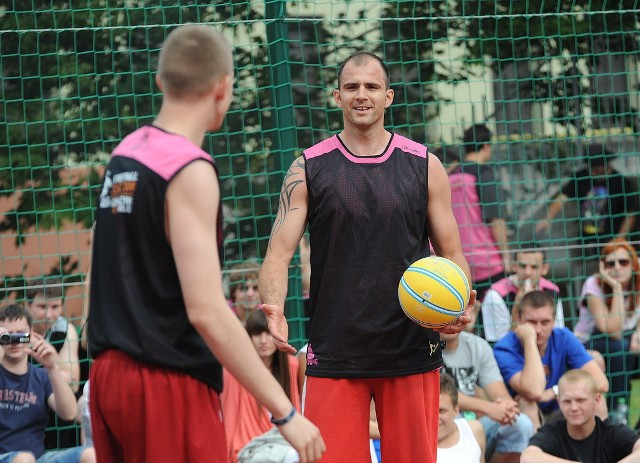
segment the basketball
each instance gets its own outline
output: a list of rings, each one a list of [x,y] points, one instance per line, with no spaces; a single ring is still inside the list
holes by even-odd
[[[470,287],[467,277],[459,266],[450,260],[442,257],[430,256],[414,262],[404,273],[399,283],[398,294],[400,304],[407,317],[421,326],[430,328],[442,327],[455,322],[464,311],[470,298]]]

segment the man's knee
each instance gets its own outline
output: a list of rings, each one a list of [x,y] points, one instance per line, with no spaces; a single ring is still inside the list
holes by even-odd
[[[96,460],[95,451],[93,447],[89,447],[85,449],[84,450],[80,457],[80,462],[78,463],[96,463]]]
[[[534,432],[534,428],[531,420],[526,414],[521,413],[513,424],[506,426],[502,426],[498,432],[498,435],[496,445],[496,452],[501,453],[521,453],[527,446],[530,439]]]
[[[12,463],[35,463],[36,461],[35,457],[32,453],[28,452],[22,452],[17,455],[14,458]]]

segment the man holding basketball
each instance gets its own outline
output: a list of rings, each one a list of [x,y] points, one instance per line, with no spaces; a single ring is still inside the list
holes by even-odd
[[[470,280],[469,268],[463,255],[456,223],[452,213],[447,175],[440,162],[421,145],[384,129],[384,113],[394,100],[387,67],[376,55],[359,51],[343,61],[338,71],[338,87],[333,93],[335,101],[343,111],[344,131],[308,149],[292,163],[283,183],[280,205],[259,279],[260,296],[269,319],[269,328],[278,348],[292,353],[296,351],[288,343],[288,327],[284,315],[289,263],[308,222],[310,237],[311,263],[310,311],[311,319],[306,371],[307,375],[304,414],[320,428],[327,445],[326,462],[369,461],[368,419],[370,402],[373,397],[381,433],[382,460],[397,462],[436,462],[437,449],[439,394],[439,369],[442,365],[439,333],[419,326],[405,316],[399,304],[397,290],[401,276],[410,264],[429,254],[429,239],[437,254],[460,265]],[[456,323],[440,330],[452,333],[461,331],[470,320],[469,307]],[[470,304],[475,302],[475,291],[471,291]]]
[[[272,413],[272,421],[299,453],[301,463],[319,460],[325,447],[317,428],[297,412],[272,374],[265,368],[242,325],[230,309],[223,292],[220,259],[222,247],[222,226],[219,185],[215,165],[201,146],[207,131],[219,129],[231,102],[233,77],[232,49],[223,36],[207,25],[180,26],[169,34],[159,56],[157,83],[163,94],[163,104],[153,125],[145,126],[126,137],[114,151],[108,164],[98,206],[92,255],[89,338],[91,354],[95,357],[91,372],[91,412],[93,437],[98,461],[102,463],[215,462],[226,461],[226,445],[219,396],[222,386],[222,364]]]

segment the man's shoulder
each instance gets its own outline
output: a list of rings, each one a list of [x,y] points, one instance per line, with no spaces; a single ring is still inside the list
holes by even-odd
[[[473,350],[478,349],[487,349],[492,350],[491,346],[488,341],[481,337],[472,333],[466,331],[462,331],[459,336],[459,344],[467,346]]]
[[[315,144],[303,151],[305,159],[313,158],[330,152],[334,150],[339,148],[339,140],[336,134],[330,137],[319,142]]]
[[[555,293],[559,293],[560,291],[559,287],[556,284],[549,280],[543,277],[542,276],[539,280],[539,286],[541,290],[545,290],[554,292]]]
[[[393,133],[392,143],[394,148],[400,149],[401,151],[420,156],[421,157],[426,157],[429,152],[428,148],[424,145],[417,142],[397,133]]]
[[[489,291],[494,291],[498,295],[503,298],[508,294],[517,292],[517,287],[513,283],[510,277],[504,277],[494,283],[490,286]]]
[[[0,378],[6,381],[16,381],[22,383],[24,382],[24,378],[28,376],[30,382],[34,377],[36,381],[43,384],[50,382],[49,380],[48,373],[46,369],[40,366],[29,363],[27,365],[27,372],[23,374],[15,374],[5,369],[4,367],[0,366]]]
[[[494,351],[499,349],[510,350],[516,347],[521,346],[521,342],[514,331],[510,331],[501,338],[501,339],[494,344]]]
[[[572,339],[578,340],[574,333],[569,329],[565,327],[553,327],[551,334],[551,338],[558,340],[574,340]]]

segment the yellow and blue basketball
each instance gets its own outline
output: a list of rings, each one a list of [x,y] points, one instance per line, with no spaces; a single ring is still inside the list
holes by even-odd
[[[404,273],[399,283],[398,294],[400,304],[407,317],[419,325],[431,328],[445,326],[455,322],[464,311],[470,298],[470,287],[467,277],[459,266],[450,260],[442,257],[430,256],[414,262]]]

